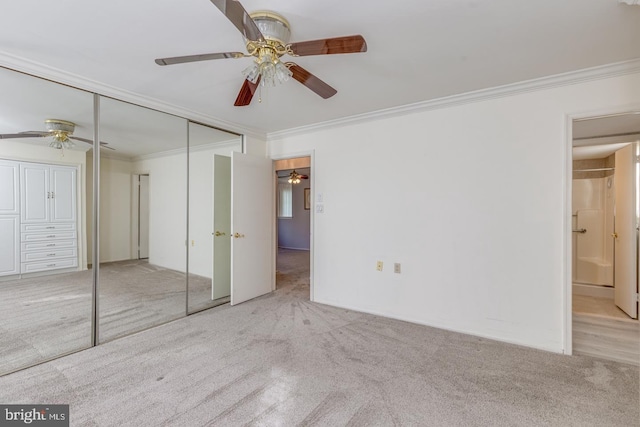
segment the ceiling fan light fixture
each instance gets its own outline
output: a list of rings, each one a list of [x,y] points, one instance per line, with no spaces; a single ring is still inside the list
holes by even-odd
[[[299,184],[301,181],[301,175],[299,174],[294,170],[289,175],[288,183],[293,184]]]
[[[51,134],[52,140],[49,144],[50,147],[57,149],[70,149],[76,145],[69,139],[69,135],[74,133],[75,127],[75,123],[58,119],[47,119],[45,122],[45,129]]]
[[[290,79],[293,75],[289,68],[280,61],[277,54],[268,48],[262,48],[253,63],[242,72],[246,79],[255,84],[259,77],[261,86],[268,86],[272,87],[284,83]]]

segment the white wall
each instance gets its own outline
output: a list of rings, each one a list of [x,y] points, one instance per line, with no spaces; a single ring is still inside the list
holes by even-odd
[[[567,170],[566,114],[640,103],[640,73],[537,91],[337,127],[281,136],[268,145],[273,158],[315,149],[315,193],[324,195],[324,213],[315,214],[314,237],[314,295],[316,301],[559,352],[563,350],[565,264],[565,222],[571,215],[566,209]],[[402,274],[393,274],[393,262],[402,262]],[[385,262],[384,272],[375,271],[377,259]]]
[[[132,163],[127,160],[123,160],[102,156],[100,167],[100,196],[101,200],[100,209],[100,262],[111,262],[132,259],[133,255],[131,249],[132,218],[131,214],[132,204]],[[93,182],[92,178],[93,166],[89,157],[88,161],[89,171],[87,198],[87,210],[92,219],[93,205],[92,207]],[[92,257],[92,240],[90,232],[88,238],[88,255]]]
[[[184,272],[186,268],[186,251],[187,177],[187,156],[186,150],[172,155],[164,155],[154,156],[133,162],[132,174],[149,174],[149,207],[150,212],[149,225],[149,263]]]

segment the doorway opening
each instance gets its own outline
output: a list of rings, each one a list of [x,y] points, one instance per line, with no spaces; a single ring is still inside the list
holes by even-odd
[[[138,237],[138,259],[149,259],[149,189],[150,179],[149,174],[138,175]]]
[[[302,293],[301,297],[311,300],[311,261],[313,201],[311,156],[274,160],[274,170],[277,182],[275,194],[276,218],[276,275],[275,279],[276,289],[289,287]]]
[[[640,324],[638,320],[638,236],[640,171],[638,167],[640,152],[640,113],[626,113],[574,120],[573,124],[571,205],[572,339],[573,352],[632,364],[640,366]]]

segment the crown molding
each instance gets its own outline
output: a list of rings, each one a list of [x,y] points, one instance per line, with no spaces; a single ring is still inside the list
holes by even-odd
[[[4,52],[0,52],[0,66],[79,89],[124,101],[144,107],[174,115],[200,123],[236,133],[249,135],[261,139],[266,137],[265,132],[213,117],[159,100],[113,86],[34,61],[23,58]]]
[[[267,133],[267,142],[274,141],[315,131],[387,118],[425,111],[434,110],[516,95],[517,94],[564,86],[630,74],[640,73],[640,58],[632,60],[610,64],[528,80],[511,84],[485,89],[399,106],[313,124],[286,130]]]
[[[185,147],[159,152],[141,155],[130,158],[132,162],[138,161],[177,155],[197,152],[231,147],[242,144],[239,139],[232,140],[199,145],[195,146]]]
[[[625,3],[629,5],[640,5],[640,0],[619,0],[619,3]]]

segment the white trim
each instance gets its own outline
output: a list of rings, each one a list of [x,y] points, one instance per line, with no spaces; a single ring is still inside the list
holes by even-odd
[[[566,143],[565,148],[564,174],[565,178],[562,189],[564,198],[563,220],[564,235],[563,242],[564,262],[562,266],[563,276],[562,308],[563,314],[562,337],[563,347],[562,352],[567,355],[572,355],[572,319],[572,234],[572,193],[573,171],[573,141],[572,130],[574,117],[570,115],[565,115],[565,139]]]
[[[261,139],[265,139],[265,132],[236,123],[227,121],[204,114],[130,91],[113,86],[37,62],[18,57],[4,52],[0,52],[0,66],[77,88],[83,90],[120,100],[181,117],[199,123],[242,134],[246,134]]]
[[[451,107],[524,93],[596,80],[640,72],[640,58],[632,60],[588,68],[524,81],[430,100],[389,108],[299,127],[281,131],[267,133],[267,141],[271,141],[333,127],[364,122],[403,115],[411,113]]]
[[[572,355],[572,293],[573,289],[572,274],[572,209],[573,153],[572,149],[573,145],[572,129],[573,121],[592,117],[593,118],[615,114],[620,114],[633,111],[638,111],[640,108],[640,104],[632,104],[618,107],[571,113],[565,114],[565,160],[564,164],[565,172],[563,191],[565,199],[563,213],[564,238],[563,245],[564,258],[563,269],[563,328],[562,335],[564,347],[563,352],[568,355]]]
[[[145,160],[174,155],[180,154],[187,153],[187,147],[180,147],[182,148],[173,149],[160,152],[146,154],[138,156],[132,157],[130,161],[136,161]],[[215,149],[220,148],[231,147],[232,145],[241,144],[240,138],[238,136],[235,141],[226,141],[200,145],[189,147],[189,153],[208,150],[209,149]]]
[[[529,348],[532,348],[558,354],[562,352],[556,347],[533,345],[528,340],[522,340],[473,331],[471,332],[465,329],[459,329],[450,327],[448,323],[428,322],[408,316],[403,316],[383,311],[367,309],[360,307],[354,307],[340,303],[327,300],[316,301],[316,303],[344,309],[360,313],[364,313],[411,323],[424,326],[461,334],[467,336],[473,336],[491,340],[501,343],[513,344]]]

